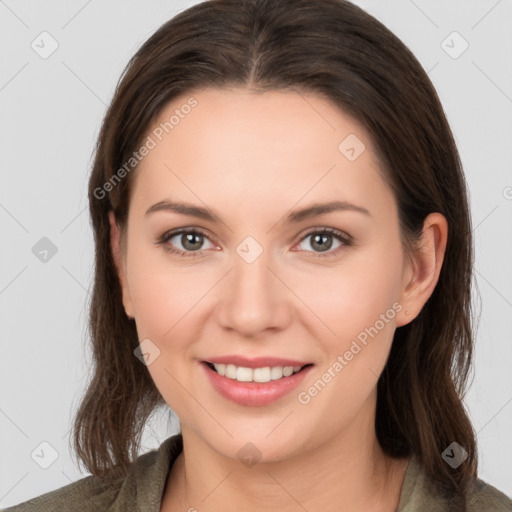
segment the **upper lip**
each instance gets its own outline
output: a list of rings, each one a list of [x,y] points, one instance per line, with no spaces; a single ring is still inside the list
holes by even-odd
[[[279,366],[284,367],[293,367],[304,366],[311,363],[302,361],[272,357],[258,357],[249,359],[241,356],[233,355],[214,357],[204,360],[207,362],[218,364],[232,364],[239,367],[255,368],[270,367],[275,367]]]

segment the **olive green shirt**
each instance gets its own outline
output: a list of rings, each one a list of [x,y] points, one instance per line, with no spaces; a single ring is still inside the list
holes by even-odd
[[[182,434],[177,434],[164,441],[158,449],[139,456],[130,467],[128,474],[118,485],[106,487],[97,479],[90,475],[70,484],[15,506],[3,510],[6,512],[159,512],[166,481],[171,467],[183,448]],[[448,502],[434,492],[414,455],[410,460],[404,480],[397,512],[447,512],[451,510]],[[512,500],[492,486],[478,479],[474,490],[469,498],[468,512],[512,512]]]

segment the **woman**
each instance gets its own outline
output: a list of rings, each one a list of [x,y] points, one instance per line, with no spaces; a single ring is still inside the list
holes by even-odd
[[[8,510],[110,510],[173,511],[262,510],[393,511],[512,510],[512,503],[504,494],[478,478],[476,437],[461,399],[471,362],[473,338],[471,315],[472,238],[465,181],[454,140],[432,83],[408,49],[383,25],[356,6],[342,0],[222,0],[196,4],[162,26],[136,53],[123,75],[102,126],[88,189],[96,248],[95,277],[90,322],[96,369],[75,421],[76,454],[93,475]],[[151,413],[159,406],[169,407],[179,416],[181,431],[155,451],[136,457],[141,432]]]

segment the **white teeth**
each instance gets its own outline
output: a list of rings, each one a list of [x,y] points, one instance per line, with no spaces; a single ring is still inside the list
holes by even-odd
[[[213,363],[215,370],[222,376],[242,382],[255,382],[264,383],[290,376],[294,373],[298,372],[302,367],[301,366],[291,367],[290,366],[284,367],[277,366],[275,367],[263,367],[254,369],[245,367],[238,367],[232,364],[217,364]]]
[[[279,379],[283,377],[283,368],[281,367],[272,367],[270,371],[270,376],[271,380],[275,380]]]
[[[253,379],[253,370],[249,368],[243,367],[237,367],[236,374],[236,380],[237,380],[241,382],[251,382]]]
[[[269,382],[271,379],[271,372],[270,367],[265,367],[263,368],[257,368],[253,370],[253,380],[256,382],[264,382],[262,383]]]
[[[231,379],[236,379],[237,372],[237,368],[235,365],[229,364],[227,366],[226,364],[226,369],[225,376]]]
[[[293,367],[284,367],[283,370],[283,375],[287,377],[293,374]]]
[[[220,376],[224,376],[226,373],[226,365],[224,364],[217,364],[219,365],[215,365],[215,367]]]

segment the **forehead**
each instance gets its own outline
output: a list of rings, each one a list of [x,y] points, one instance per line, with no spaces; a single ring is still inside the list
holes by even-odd
[[[147,132],[153,147],[141,161],[136,172],[135,193],[144,204],[164,199],[165,194],[190,200],[207,199],[221,206],[224,199],[248,208],[267,203],[280,204],[282,209],[290,208],[299,201],[311,202],[323,199],[374,202],[375,207],[389,208],[390,193],[381,178],[379,163],[369,136],[361,124],[325,98],[296,91],[271,91],[256,93],[244,89],[233,88],[229,89],[201,89],[174,99],[164,107]]]
[[[229,160],[231,155],[239,162],[243,150],[247,155],[247,167],[253,162],[265,159],[266,155],[286,158],[291,162],[302,156],[310,156],[318,160],[322,153],[326,159],[335,159],[340,155],[338,145],[350,133],[366,143],[366,147],[371,146],[367,133],[359,123],[328,100],[319,96],[295,91],[270,91],[258,93],[241,88],[204,89],[176,98],[165,106],[149,131],[162,150],[177,153],[193,152],[195,158],[215,153],[217,160]],[[200,143],[202,153],[196,154]],[[189,106],[193,97],[195,106]],[[154,157],[161,152],[155,151]]]

